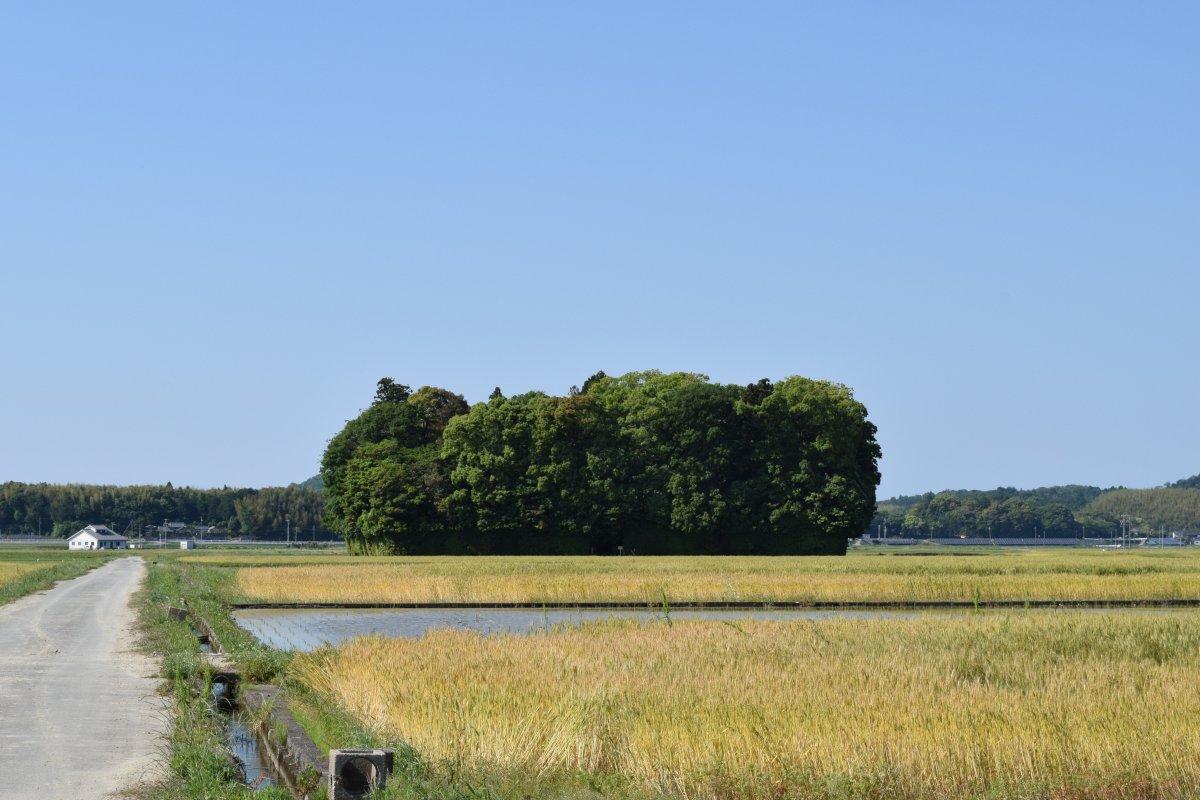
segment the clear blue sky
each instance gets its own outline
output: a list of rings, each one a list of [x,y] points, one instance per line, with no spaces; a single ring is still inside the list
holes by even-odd
[[[0,14],[0,480],[272,485],[313,475],[326,440],[369,401],[377,377],[451,387],[477,402],[492,389],[564,391],[596,370],[684,369],[732,383],[799,373],[848,383],[869,407],[884,449],[882,496],[939,488],[1072,483],[1154,485],[1200,471],[1200,268],[1200,52],[1196,3],[594,3],[125,3],[9,4]]]

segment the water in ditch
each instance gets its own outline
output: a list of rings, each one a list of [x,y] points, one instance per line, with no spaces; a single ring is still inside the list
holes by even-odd
[[[251,789],[260,789],[275,785],[279,782],[269,757],[261,747],[258,739],[252,727],[237,709],[236,704],[226,697],[224,684],[213,685],[213,705],[223,726],[227,743],[243,772],[245,782]]]
[[[260,748],[258,738],[238,713],[228,714],[224,719],[227,740],[232,751],[242,766],[246,784],[255,790],[277,784],[269,759]]]

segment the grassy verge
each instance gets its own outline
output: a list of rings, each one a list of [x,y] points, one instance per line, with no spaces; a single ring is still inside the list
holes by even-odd
[[[213,630],[225,654],[237,664],[243,681],[251,683],[273,682],[285,671],[288,661],[287,654],[261,645],[253,637],[234,622],[229,613],[229,600],[232,595],[234,571],[227,568],[199,568],[182,563],[175,557],[150,556],[152,570],[171,577],[171,584],[163,589],[169,593],[164,597],[173,605],[185,608],[206,621]]]
[[[275,788],[254,792],[241,783],[239,771],[227,747],[219,720],[211,707],[211,673],[200,655],[196,636],[187,623],[170,618],[167,613],[168,606],[186,602],[193,593],[187,576],[178,566],[161,561],[151,563],[146,584],[136,599],[145,647],[162,660],[163,692],[172,697],[173,719],[167,747],[168,773],[159,781],[136,788],[127,795],[134,800],[285,800],[291,797],[285,790]]]
[[[44,550],[0,550],[0,605],[31,593],[52,587],[57,581],[75,578],[104,563],[112,557],[107,554],[61,553],[49,553]]]

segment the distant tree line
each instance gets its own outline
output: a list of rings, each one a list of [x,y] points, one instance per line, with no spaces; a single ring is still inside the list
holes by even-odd
[[[379,382],[374,403],[330,441],[322,462],[328,522],[356,552],[456,553],[844,553],[847,539],[863,532],[874,510],[880,452],[865,407],[842,385],[796,377],[741,386],[712,383],[700,374],[649,371],[611,377],[599,372],[563,397],[533,391],[508,398],[497,388],[488,400],[470,407],[459,394],[430,386],[414,391],[387,378]]]
[[[1079,537],[1084,529],[1073,513],[1099,494],[1100,490],[1092,487],[1055,487],[1050,490],[1021,491],[1003,488],[990,491],[949,491],[899,498],[881,503],[871,524],[871,533],[878,536],[885,527],[888,535],[920,538],[965,536],[986,538],[1029,537]]]
[[[295,486],[258,489],[240,488],[199,489],[166,485],[117,486],[74,484],[61,485],[10,482],[0,484],[0,534],[23,533],[68,536],[88,523],[106,523],[121,532],[140,533],[149,525],[158,525],[168,521],[213,525],[232,534],[265,538],[278,538],[284,535],[289,515],[293,532],[326,532],[322,521],[324,502],[321,493]]]
[[[1188,488],[1195,479],[1187,479],[1163,488],[1140,490],[1073,485],[1048,487],[1030,490],[1003,488],[987,491],[947,491],[894,498],[880,502],[868,530],[874,536],[886,530],[888,535],[918,538],[943,537],[1043,537],[1064,538],[1117,536],[1124,520],[1128,526],[1144,533],[1156,532],[1160,530],[1192,532],[1200,530],[1200,488]]]

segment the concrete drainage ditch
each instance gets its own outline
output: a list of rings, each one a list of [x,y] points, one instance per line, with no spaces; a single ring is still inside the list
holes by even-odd
[[[394,757],[392,750],[330,750],[327,759],[289,712],[280,688],[270,685],[242,685],[236,666],[223,652],[214,631],[201,617],[184,609],[170,608],[170,617],[189,622],[199,642],[202,656],[210,668],[214,710],[220,713],[230,750],[240,766],[244,782],[253,789],[274,785],[282,786],[300,800],[306,800],[325,785],[329,800],[357,800],[384,786],[393,769]]]

